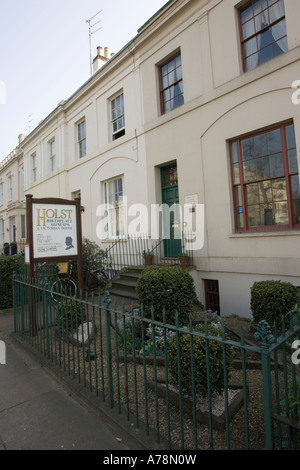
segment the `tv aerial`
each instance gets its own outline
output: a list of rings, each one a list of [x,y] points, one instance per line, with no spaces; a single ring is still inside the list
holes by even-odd
[[[93,29],[95,26],[101,22],[101,19],[93,22],[93,20],[97,19],[96,17],[103,11],[101,10],[87,20],[86,19],[86,23],[88,23],[89,29],[89,38],[90,58],[90,73],[92,76],[92,35],[101,29],[103,28],[101,27],[96,28],[98,29]]]

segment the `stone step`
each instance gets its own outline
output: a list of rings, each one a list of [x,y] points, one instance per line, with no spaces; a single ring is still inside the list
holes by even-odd
[[[137,279],[134,278],[128,279],[122,276],[121,275],[120,279],[116,280],[113,281],[113,286],[116,287],[116,286],[120,287],[124,286],[129,288],[131,287],[134,289],[136,289],[137,283]]]
[[[109,291],[112,295],[121,297],[130,298],[134,300],[138,299],[137,291],[136,290],[137,282],[140,276],[144,269],[144,266],[137,266],[135,267],[131,267],[124,271],[119,274],[119,279],[113,280],[112,285]]]
[[[111,295],[116,296],[123,298],[127,298],[135,300],[139,299],[137,294],[136,291],[132,290],[133,289],[119,288],[115,288],[113,287],[109,289],[109,291]]]

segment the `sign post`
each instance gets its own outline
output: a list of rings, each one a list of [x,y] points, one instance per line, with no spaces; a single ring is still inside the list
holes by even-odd
[[[40,262],[76,260],[78,264],[78,286],[79,294],[82,295],[84,290],[83,271],[82,244],[81,209],[81,203],[80,198],[73,200],[54,198],[35,199],[32,195],[26,195],[27,240],[26,257],[28,276],[32,284],[34,277],[34,264]],[[30,289],[29,297],[30,307],[31,331],[35,332],[35,322],[34,307],[33,303],[34,295],[33,291]]]

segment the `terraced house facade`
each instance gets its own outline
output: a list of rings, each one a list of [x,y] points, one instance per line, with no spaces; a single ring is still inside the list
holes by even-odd
[[[20,133],[18,146],[0,163],[0,254],[4,252],[10,254],[23,251],[26,238],[26,219],[25,221],[26,208],[24,188],[24,170],[23,153],[21,147],[21,143],[25,136]]]
[[[300,191],[299,187],[300,107],[293,97],[292,83],[299,79],[300,39],[299,23],[300,5],[298,0],[171,0],[138,30],[137,35],[117,53],[111,57],[107,49],[98,48],[92,77],[42,121],[23,142],[25,193],[37,197],[58,197],[70,199],[80,195],[84,210],[82,217],[84,235],[105,247],[117,238],[127,239],[128,227],[142,225],[156,244],[152,230],[151,208],[161,204],[187,206],[189,211],[172,212],[169,220],[170,240],[162,242],[165,258],[177,256],[184,248],[184,240],[173,235],[191,225],[202,241],[193,252],[193,274],[200,300],[209,308],[216,309],[223,315],[238,314],[247,317],[250,313],[250,289],[255,281],[273,279],[291,282],[300,288]],[[204,217],[199,227],[195,220],[198,206],[204,208]],[[138,215],[145,206],[148,210],[147,220],[139,220]],[[105,215],[103,230],[98,230]]]

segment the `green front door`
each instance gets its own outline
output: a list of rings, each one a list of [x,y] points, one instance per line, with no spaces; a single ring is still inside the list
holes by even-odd
[[[177,172],[177,168],[176,163],[162,168],[161,170],[162,190],[162,203],[171,208],[176,209],[176,205],[178,205],[176,211],[164,210],[163,213],[163,235],[167,237],[164,241],[164,253],[165,257],[177,257],[181,251],[181,224],[179,206],[179,196]]]

